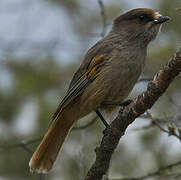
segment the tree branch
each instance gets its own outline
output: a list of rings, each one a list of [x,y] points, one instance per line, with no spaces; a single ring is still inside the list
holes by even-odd
[[[173,117],[170,117],[165,120],[166,119],[161,119],[153,117],[147,110],[147,114],[145,114],[139,117],[143,118],[147,118],[151,119],[151,122],[149,124],[142,127],[135,128],[132,130],[137,130],[135,131],[149,129],[155,127],[159,128],[161,131],[168,134],[168,136],[175,136],[181,143],[181,128],[173,126],[172,124],[174,124],[174,121],[170,119],[173,119]],[[167,125],[167,129],[163,128],[160,124],[165,124]]]
[[[96,117],[91,120],[91,121],[86,124],[81,126],[77,126],[73,127],[72,131],[73,130],[83,130],[91,126],[96,122],[97,118],[97,115]]]
[[[106,29],[106,18],[104,4],[102,0],[98,0],[98,2],[100,9],[100,13],[102,20],[102,31],[100,35],[102,37],[104,37],[106,32],[105,33]]]
[[[163,132],[167,133],[169,137],[170,136],[174,136],[180,140],[181,142],[181,134],[178,127],[178,134],[176,131],[175,127],[173,127],[173,126],[169,124],[168,126],[168,130],[163,128],[156,120],[151,114],[147,112],[148,115],[152,121],[152,123],[156,126]]]
[[[33,152],[32,151],[28,146],[28,145],[36,143],[42,140],[43,136],[40,136],[40,137],[27,140],[23,140],[19,142],[12,144],[7,144],[6,142],[2,143],[0,143],[0,149],[5,149],[3,150],[9,149],[20,148],[22,149],[29,154],[32,155]],[[81,126],[73,127],[72,131],[73,130],[83,130],[91,126],[96,122],[97,118],[97,117],[98,116],[94,117],[91,121],[86,124]]]
[[[181,160],[179,161],[178,161],[174,163],[161,167],[157,170],[153,172],[143,176],[138,177],[122,178],[112,178],[108,180],[143,180],[147,179],[151,177],[162,175],[164,175],[164,171],[169,170],[170,170],[175,167],[181,165]],[[180,176],[181,174],[180,173],[178,174],[166,174],[167,177],[169,175],[174,176],[178,175]]]
[[[29,154],[31,155],[32,153],[31,149],[28,147],[28,145],[38,142],[42,139],[42,137],[38,137],[38,138],[27,140],[22,141],[14,144],[11,144],[11,145],[3,143],[4,144],[0,144],[0,149],[5,149],[6,151],[6,149],[21,148]]]
[[[101,180],[103,176],[107,171],[109,167],[110,162],[112,155],[118,144],[120,139],[124,134],[127,128],[131,123],[135,121],[136,118],[142,114],[148,109],[150,109],[163,93],[165,92],[169,85],[173,80],[181,71],[181,48],[171,59],[164,67],[162,70],[161,70],[155,75],[153,80],[148,83],[147,90],[134,99],[133,102],[122,111],[120,111],[118,115],[113,121],[110,126],[110,128],[105,129],[103,138],[102,139],[100,146],[96,148],[96,159],[94,163],[88,172],[87,177],[86,175],[85,180]]]

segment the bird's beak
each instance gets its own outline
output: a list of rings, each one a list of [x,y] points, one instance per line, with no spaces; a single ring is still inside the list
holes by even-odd
[[[171,19],[169,18],[171,17],[165,16],[160,16],[152,21],[154,22],[152,23],[157,24],[161,24]]]

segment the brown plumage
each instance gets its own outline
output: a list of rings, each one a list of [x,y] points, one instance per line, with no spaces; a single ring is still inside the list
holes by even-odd
[[[34,153],[29,163],[31,171],[35,171],[41,173],[46,173],[52,168],[54,161],[55,161],[65,139],[71,129],[73,123],[93,111],[98,109],[102,109],[109,112],[118,106],[111,106],[101,105],[105,102],[122,102],[128,95],[134,86],[143,69],[145,61],[147,48],[148,43],[155,38],[160,28],[161,24],[170,18],[163,16],[151,9],[139,8],[130,11],[118,17],[114,20],[112,29],[107,36],[94,45],[87,53],[82,62],[80,67],[73,77],[66,95],[58,107],[54,114],[52,124],[37,149]]]

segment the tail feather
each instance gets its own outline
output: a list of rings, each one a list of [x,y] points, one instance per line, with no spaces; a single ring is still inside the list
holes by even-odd
[[[43,173],[47,173],[52,167],[62,146],[64,141],[68,134],[72,126],[73,122],[68,119],[64,118],[66,117],[61,117],[59,120],[55,121],[53,121],[48,131],[45,135],[43,139],[38,147],[34,153],[29,163],[30,169],[33,172]]]

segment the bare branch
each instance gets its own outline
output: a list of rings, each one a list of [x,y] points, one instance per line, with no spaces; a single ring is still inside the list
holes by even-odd
[[[96,159],[94,163],[88,172],[87,177],[86,175],[85,180],[101,180],[103,176],[107,171],[109,167],[110,162],[112,155],[118,144],[120,139],[124,134],[128,126],[135,121],[136,118],[142,114],[148,109],[150,109],[159,98],[166,90],[175,77],[181,72],[181,48],[171,59],[164,67],[164,68],[157,73],[152,81],[148,83],[147,90],[134,99],[132,103],[126,107],[123,111],[120,111],[118,115],[113,121],[110,126],[110,128],[105,129],[103,138],[102,139],[100,146],[96,148]]]
[[[40,137],[28,140],[24,140],[20,142],[13,144],[1,143],[0,145],[0,149],[6,149],[4,150],[9,149],[20,148],[27,152],[27,153],[31,155],[33,153],[31,149],[28,146],[28,145],[36,143],[40,141],[42,141],[40,140],[44,137],[42,136],[40,136]],[[86,124],[82,126],[72,128],[74,129],[72,130],[82,130],[89,127],[95,123],[97,119],[97,115],[96,117],[91,120],[91,121]]]
[[[177,10],[175,11],[180,11],[181,9],[181,7],[179,7],[175,9]]]
[[[29,154],[32,154],[32,152],[30,148],[29,149],[28,145],[38,142],[42,139],[42,137],[38,137],[38,138],[27,140],[22,141],[18,143],[13,144],[11,145],[4,143],[0,145],[0,149],[10,149],[17,148],[21,148]]]
[[[89,127],[95,123],[97,119],[97,115],[96,117],[91,120],[91,121],[86,124],[81,126],[73,127],[72,131],[73,130],[82,130]]]
[[[145,114],[139,117],[143,118],[147,118],[151,119],[151,120],[150,124],[144,126],[142,127],[132,129],[135,130],[142,130],[149,129],[154,127],[158,127],[161,131],[167,133],[169,137],[170,136],[174,136],[181,141],[181,128],[174,127],[172,124],[174,124],[173,117],[168,117],[168,118],[163,120],[163,119],[156,118],[154,117],[147,111],[147,112],[146,116]],[[165,124],[163,125],[167,124],[168,129],[163,128],[160,124]]]
[[[170,136],[174,136],[180,140],[181,142],[181,137],[179,133],[179,136],[176,132],[174,127],[170,125],[169,124],[168,129],[169,130],[165,129],[159,125],[160,124],[155,121],[152,122],[163,132],[167,133],[169,137]]]
[[[170,164],[162,167],[157,170],[156,171],[143,176],[138,177],[122,178],[112,178],[108,180],[144,180],[149,178],[152,177],[161,175],[162,177],[162,175],[165,176],[163,175],[168,176],[176,176],[178,177],[179,176],[180,178],[181,174],[181,173],[175,174],[169,174],[165,175],[163,172],[166,170],[170,170],[175,167],[181,165],[181,160],[179,161],[178,161],[175,163]]]
[[[102,0],[98,0],[98,3],[100,8],[100,12],[102,20],[102,31],[100,35],[102,36],[100,37],[104,37],[106,32],[106,21],[105,8]]]

